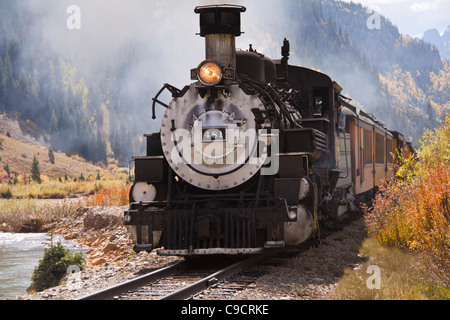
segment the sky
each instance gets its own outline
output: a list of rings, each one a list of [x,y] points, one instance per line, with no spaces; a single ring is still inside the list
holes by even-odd
[[[387,18],[398,27],[400,32],[411,36],[421,38],[426,30],[433,28],[437,29],[441,35],[450,24],[450,0],[351,0],[353,3],[360,3],[380,13]],[[350,2],[350,0],[345,0],[346,2]]]

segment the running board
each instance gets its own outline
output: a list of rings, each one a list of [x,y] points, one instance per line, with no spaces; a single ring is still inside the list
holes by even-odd
[[[162,256],[171,255],[179,256],[208,255],[239,255],[256,254],[260,254],[264,252],[264,248],[210,248],[208,249],[199,249],[185,250],[187,249],[174,250],[162,249],[157,251],[157,254]]]

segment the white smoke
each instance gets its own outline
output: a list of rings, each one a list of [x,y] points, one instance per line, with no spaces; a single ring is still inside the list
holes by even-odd
[[[47,46],[59,56],[72,62],[80,72],[88,78],[106,72],[112,57],[130,54],[130,47],[137,49],[136,56],[129,56],[133,60],[133,70],[125,70],[127,79],[123,79],[123,86],[129,86],[134,95],[139,88],[133,87],[133,83],[155,86],[169,81],[176,86],[181,87],[190,82],[189,70],[197,66],[204,58],[204,39],[197,35],[199,31],[199,16],[194,13],[194,8],[199,5],[223,4],[223,1],[191,0],[74,0],[28,0],[17,2],[26,10],[31,11],[36,20],[30,22],[33,33],[32,38],[39,39],[43,36]],[[243,35],[237,38],[237,47],[246,50],[250,43],[260,52],[278,58],[283,35],[274,28],[273,12],[280,6],[278,1],[245,0],[241,1],[225,1],[230,4],[247,6],[247,11],[241,15]],[[67,26],[67,20],[72,16],[66,12],[69,7],[74,5],[80,8],[80,29],[70,30]],[[271,13],[269,19],[266,13]]]
[[[111,63],[119,56],[128,63],[120,76],[121,93],[137,100],[151,102],[151,98],[164,83],[169,83],[181,89],[191,82],[189,70],[198,66],[205,56],[204,39],[197,35],[199,31],[199,16],[194,13],[194,8],[199,5],[224,4],[219,0],[31,0],[16,1],[23,9],[31,12],[36,19],[30,22],[32,33],[31,38],[40,39],[44,37],[45,45],[59,56],[71,62],[78,70],[80,75],[88,79],[106,75],[111,68]],[[280,49],[285,37],[291,41],[291,49],[290,64],[305,66],[308,62],[303,60],[296,54],[295,49],[301,46],[296,30],[292,23],[298,13],[288,11],[290,6],[281,0],[231,0],[227,4],[244,5],[247,9],[241,16],[241,29],[244,33],[236,39],[236,47],[246,51],[251,43],[254,49],[274,59],[280,59]],[[73,5],[78,6],[81,14],[80,29],[70,30],[67,26],[67,21],[70,17],[66,9]],[[143,106],[146,116],[149,115],[149,106]],[[351,79],[351,75],[347,77],[339,75],[342,79]],[[154,129],[158,125],[157,121],[151,124]],[[321,70],[329,74],[331,70]]]

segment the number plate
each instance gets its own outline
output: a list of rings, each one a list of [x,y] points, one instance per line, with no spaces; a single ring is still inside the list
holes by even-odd
[[[202,131],[202,142],[209,142],[222,141],[226,141],[226,128],[203,128]]]

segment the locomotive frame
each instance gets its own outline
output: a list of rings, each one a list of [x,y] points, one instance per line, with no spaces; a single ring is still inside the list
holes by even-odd
[[[390,179],[394,174],[396,150],[412,148],[400,133],[389,130],[377,119],[352,105],[351,100],[341,94],[343,89],[327,75],[314,70],[289,64],[289,42],[284,38],[281,60],[273,60],[253,50],[252,46],[246,51],[235,51],[235,37],[240,35],[240,15],[246,7],[230,5],[196,7],[195,12],[200,15],[200,36],[205,37],[206,59],[196,68],[191,70],[191,78],[197,81],[180,90],[166,83],[155,97],[152,108],[154,120],[156,103],[166,108],[160,132],[145,135],[147,142],[147,155],[133,158],[135,170],[135,181],[130,192],[130,206],[125,212],[125,222],[136,242],[135,251],[149,251],[159,247],[158,254],[186,256],[212,254],[257,254],[268,248],[278,248],[301,243],[312,237],[320,237],[319,225],[328,220],[341,220],[348,212],[357,211],[357,199],[371,193],[385,179]],[[169,104],[162,103],[158,97],[165,90],[170,91],[174,100]],[[252,140],[241,136],[244,132],[253,132],[256,137]],[[200,163],[185,161],[201,153]],[[260,161],[251,164],[252,151]],[[241,154],[242,161],[237,163],[230,162]],[[226,151],[219,153],[216,148],[224,146]],[[216,150],[207,154],[208,148]],[[229,137],[236,131],[236,138]]]

